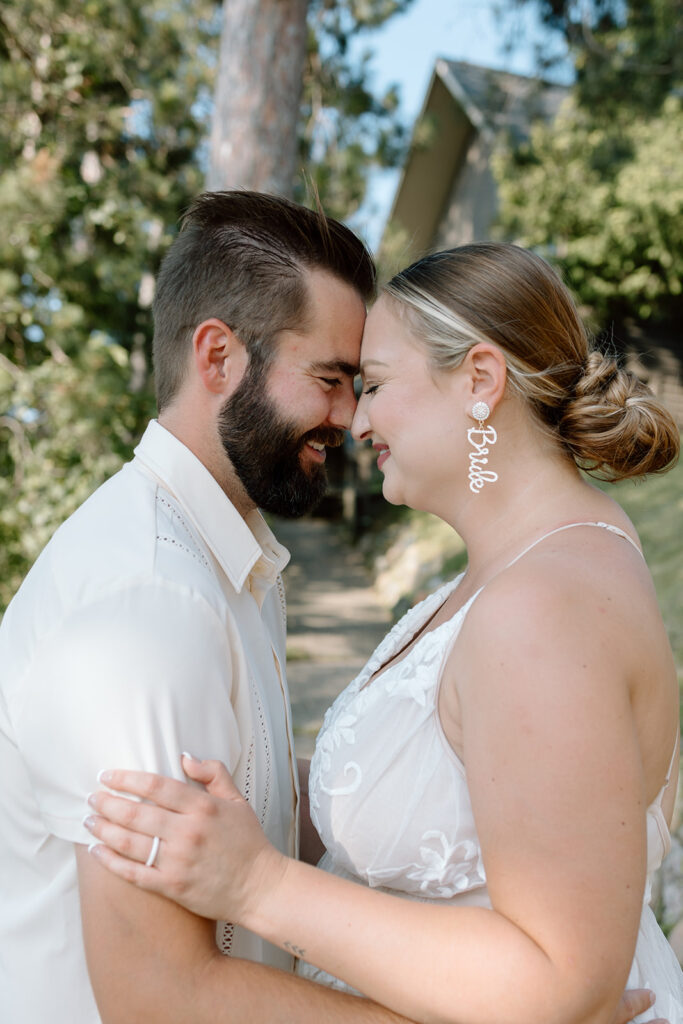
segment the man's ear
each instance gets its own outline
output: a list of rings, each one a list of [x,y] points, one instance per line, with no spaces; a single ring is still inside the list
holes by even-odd
[[[215,317],[198,324],[193,335],[193,355],[198,375],[207,391],[214,394],[226,396],[232,393],[243,377],[248,361],[248,354],[246,348],[233,331],[223,322]]]
[[[507,377],[507,368],[503,351],[492,343],[482,342],[473,346],[468,352],[464,362],[467,373],[467,384],[468,396],[472,403],[479,401],[485,401],[492,413],[504,395]]]

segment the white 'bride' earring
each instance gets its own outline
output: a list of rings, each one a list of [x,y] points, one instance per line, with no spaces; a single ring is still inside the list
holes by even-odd
[[[485,483],[498,481],[498,473],[481,467],[488,466],[489,447],[497,442],[497,432],[493,426],[485,426],[484,422],[490,415],[490,409],[486,402],[478,401],[473,406],[471,412],[472,417],[478,421],[478,426],[469,428],[467,432],[468,440],[475,450],[469,453],[470,466],[469,471],[469,486],[472,493],[477,493],[483,488]]]

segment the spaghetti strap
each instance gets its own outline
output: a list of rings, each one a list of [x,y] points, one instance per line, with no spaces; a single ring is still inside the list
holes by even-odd
[[[598,521],[588,521],[584,522],[575,522],[553,529],[536,540],[529,545],[513,559],[509,562],[506,568],[510,568],[514,564],[531,550],[544,540],[553,535],[576,527],[591,526],[605,529],[623,538],[631,544],[640,556],[644,558],[643,552],[636,542],[624,531],[620,528],[611,524]]]
[[[649,810],[653,812],[663,826],[661,833],[664,838],[665,843],[670,840],[669,826],[661,810],[663,798],[671,779],[673,773],[678,745],[678,731],[675,739],[671,758],[665,779],[657,795],[650,805]]]
[[[576,527],[589,526],[605,529],[619,536],[630,543],[644,561],[645,556],[636,542],[627,533],[617,526],[599,521],[586,521],[566,524],[547,532],[526,547],[500,570],[493,578],[485,582],[465,603],[454,615],[462,616],[463,621],[475,600],[481,593],[500,573],[505,571],[515,564],[536,546],[546,539],[556,534]]]
[[[678,746],[678,734],[677,732],[675,739],[671,758],[668,770],[666,776],[664,784],[662,788],[662,793],[670,781],[673,772]]]

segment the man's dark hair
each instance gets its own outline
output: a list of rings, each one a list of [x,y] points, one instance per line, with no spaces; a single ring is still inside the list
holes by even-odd
[[[282,330],[300,330],[305,327],[308,309],[305,271],[326,270],[355,289],[366,302],[374,296],[376,280],[374,264],[365,246],[348,228],[319,210],[310,210],[281,197],[243,190],[202,193],[193,201],[182,220],[181,229],[160,267],[154,303],[155,332],[153,344],[157,401],[160,411],[171,402],[183,381],[188,365],[191,338],[198,324],[215,316],[229,326],[248,350],[250,360],[267,365],[276,350],[272,339]]]

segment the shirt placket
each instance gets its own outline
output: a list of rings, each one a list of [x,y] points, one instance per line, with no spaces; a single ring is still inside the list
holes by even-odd
[[[299,847],[299,801],[298,768],[296,763],[290,702],[285,670],[271,639],[270,648],[277,676],[282,712],[285,724],[288,747],[288,762],[290,777],[291,807],[292,812],[289,834],[289,854],[298,859]],[[262,557],[255,565],[247,580],[249,590],[258,606],[260,615],[265,597],[274,584],[274,568]],[[270,637],[270,632],[266,630]]]

